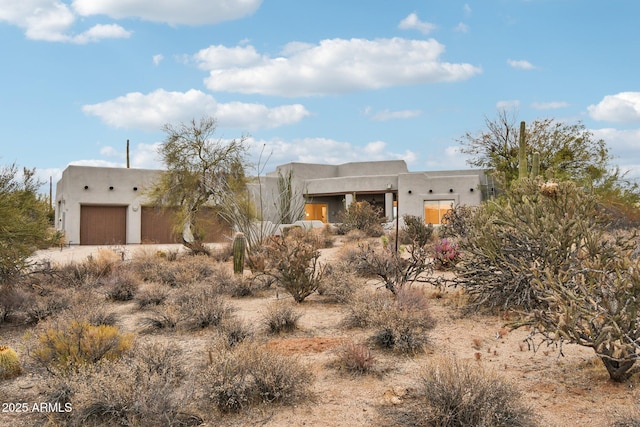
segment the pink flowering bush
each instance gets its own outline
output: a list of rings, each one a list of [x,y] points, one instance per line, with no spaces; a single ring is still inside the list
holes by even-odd
[[[434,258],[437,269],[446,270],[453,268],[460,259],[461,255],[457,243],[447,238],[444,238],[434,244]]]

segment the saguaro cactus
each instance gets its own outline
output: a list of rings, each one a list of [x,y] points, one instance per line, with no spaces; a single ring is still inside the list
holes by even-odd
[[[234,236],[233,247],[233,260],[234,274],[242,274],[244,269],[244,263],[246,247],[246,239],[243,233],[239,232]]]
[[[524,121],[521,121],[520,125],[519,144],[519,180],[528,176],[527,158],[526,135],[526,125]]]
[[[540,156],[539,152],[534,152],[533,155],[532,162],[531,177],[534,178],[538,176],[539,175],[540,167]]]

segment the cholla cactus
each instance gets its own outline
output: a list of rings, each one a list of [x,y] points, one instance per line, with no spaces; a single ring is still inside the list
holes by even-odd
[[[17,353],[10,347],[6,346],[0,346],[0,379],[8,379],[13,378],[17,376],[21,373],[21,368],[18,357]]]

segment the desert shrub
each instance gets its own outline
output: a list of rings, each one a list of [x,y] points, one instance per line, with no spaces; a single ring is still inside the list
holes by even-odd
[[[102,284],[106,287],[106,294],[109,299],[113,301],[128,301],[133,299],[138,289],[139,285],[138,280],[133,273],[127,270],[118,270],[111,273],[109,276],[102,280]]]
[[[421,369],[419,383],[410,410],[404,409],[401,414],[391,415],[397,425],[451,427],[473,426],[484,427],[505,427],[532,426],[536,425],[532,410],[523,403],[521,395],[517,388],[493,373],[483,371],[480,367],[461,363],[454,359],[439,357],[431,361]]]
[[[219,346],[210,351],[210,364],[200,377],[208,400],[222,413],[239,412],[248,407],[260,404],[274,404],[292,405],[308,397],[312,376],[308,369],[295,359],[258,346],[254,343],[244,342],[233,347]]]
[[[352,229],[344,233],[344,241],[348,243],[360,242],[367,239],[368,237],[366,233],[364,231],[356,229]],[[341,233],[340,233],[338,228],[338,234],[343,234]],[[379,236],[374,236],[377,237]]]
[[[320,255],[315,239],[309,237],[309,232],[299,229],[294,229],[285,237],[273,240],[266,246],[266,268],[265,273],[273,277],[282,288],[286,291],[299,303],[316,291],[321,282],[326,267],[319,261]]]
[[[105,300],[97,297],[96,293],[91,291],[79,291],[72,296],[68,308],[61,312],[56,317],[56,321],[65,321],[69,322],[74,320],[80,322],[86,322],[93,326],[106,325],[115,325],[118,320],[118,315],[110,308]]]
[[[64,417],[65,425],[99,426],[110,425],[145,426],[193,426],[202,424],[203,420],[193,412],[189,413],[193,399],[188,387],[184,380],[182,353],[177,347],[150,344],[139,347],[133,352],[118,360],[103,360],[96,364],[84,366],[80,370],[69,375],[54,378],[50,385],[48,402],[62,404],[73,402],[73,410],[65,414],[56,414],[59,420]]]
[[[443,238],[434,244],[434,257],[436,269],[443,270],[449,270],[455,267],[456,264],[460,261],[461,255],[457,243],[450,239],[446,238]]]
[[[144,332],[149,332],[155,330],[175,330],[180,325],[182,325],[185,319],[185,314],[179,305],[173,301],[168,303],[159,305],[155,307],[147,314],[140,319],[140,324]]]
[[[11,347],[7,346],[0,345],[0,380],[10,379],[20,375],[21,371],[21,367],[19,359],[17,353]]]
[[[200,329],[218,325],[231,314],[231,309],[221,297],[212,290],[204,287],[200,287],[195,289],[190,289],[180,295],[177,301],[181,314],[181,318],[190,329]]]
[[[342,369],[354,374],[366,374],[374,370],[376,360],[368,346],[364,343],[350,341],[340,346],[337,350],[338,366]]]
[[[408,241],[406,244],[418,247],[423,247],[430,243],[433,238],[434,230],[433,226],[430,224],[425,224],[424,220],[420,217],[406,214],[402,217],[404,225],[401,229],[404,233]]]
[[[136,295],[135,300],[139,308],[142,309],[149,307],[159,306],[168,299],[169,293],[163,286],[158,284],[153,284],[140,291]]]
[[[8,285],[0,285],[0,324],[4,323],[8,319],[10,315],[21,311],[23,306],[27,300],[28,296],[24,291],[16,287]]]
[[[386,293],[377,292],[373,293],[365,290],[363,290],[356,293],[351,304],[346,307],[348,311],[343,321],[343,326],[347,328],[364,328],[372,326],[375,315],[387,307],[389,303],[390,296]]]
[[[625,416],[621,416],[609,425],[609,427],[640,427],[640,416],[636,415],[629,415]]]
[[[213,273],[209,281],[211,285],[220,291],[234,297],[246,297],[254,294],[254,289],[252,281],[246,278],[242,275],[233,274],[233,272],[226,266],[220,264]]]
[[[380,214],[380,209],[376,209],[372,205],[365,201],[354,201],[343,211],[339,215],[339,223],[337,230],[338,234],[346,234],[350,231],[355,229],[363,232],[370,237],[380,237],[384,232],[382,226],[383,219]]]
[[[230,347],[237,345],[252,337],[253,333],[250,327],[240,320],[232,317],[233,318],[228,318],[223,321],[218,329],[219,337]]]
[[[48,288],[40,288],[39,292],[32,294],[32,296],[26,300],[23,306],[26,322],[35,324],[63,311],[70,306],[71,300],[67,292]]]
[[[360,280],[345,263],[340,262],[327,266],[324,276],[317,290],[319,294],[324,296],[330,300],[344,304],[351,302],[360,284]]]
[[[86,322],[79,322],[75,320],[67,323],[61,322],[48,328],[38,336],[37,342],[29,354],[49,370],[60,371],[74,370],[85,364],[95,363],[102,359],[112,360],[118,358],[131,347],[133,338],[131,334],[121,334],[117,327],[105,325],[93,326]]]
[[[233,254],[233,247],[231,243],[227,243],[217,246],[211,250],[210,255],[212,259],[218,262],[225,262],[232,258]]]
[[[269,305],[263,315],[263,321],[269,332],[274,334],[293,331],[297,329],[297,323],[301,315],[290,303],[282,303],[276,302]]]

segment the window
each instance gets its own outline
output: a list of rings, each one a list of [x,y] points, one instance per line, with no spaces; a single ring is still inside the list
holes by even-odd
[[[455,202],[454,200],[430,200],[428,201],[424,201],[424,219],[426,224],[430,224],[437,225],[442,223],[442,219],[445,213],[449,211],[452,207]]]

